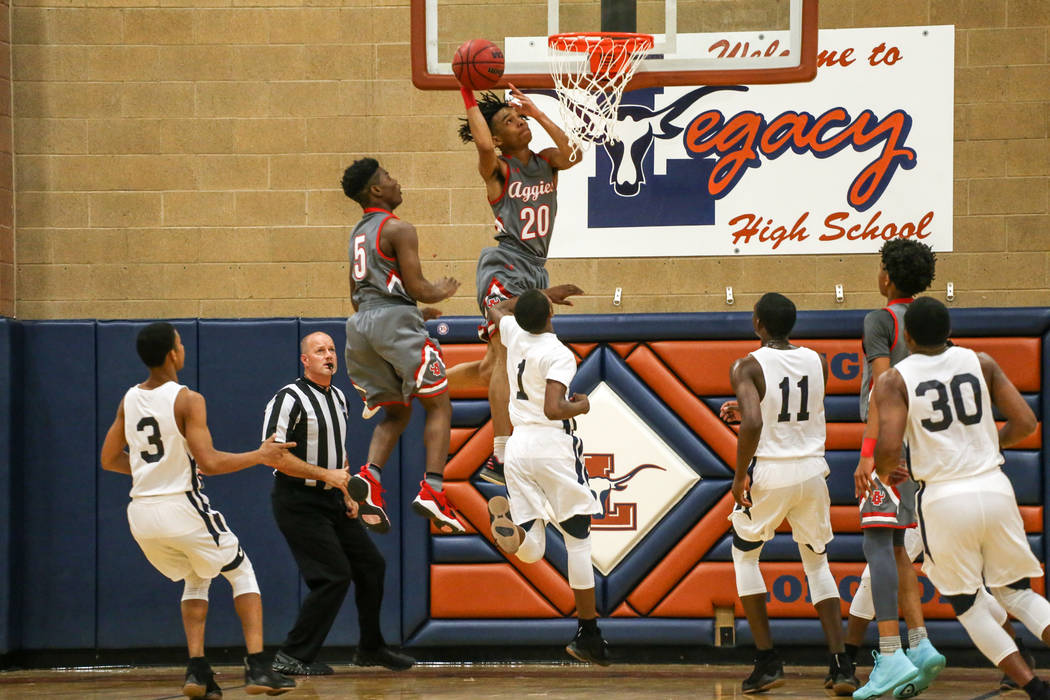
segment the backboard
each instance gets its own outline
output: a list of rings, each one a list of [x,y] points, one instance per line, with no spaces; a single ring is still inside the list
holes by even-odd
[[[563,32],[636,31],[654,35],[655,45],[642,62],[628,89],[662,86],[782,83],[810,81],[816,74],[817,54],[818,0],[563,0],[411,0],[411,42],[413,83],[420,89],[454,90],[459,87],[452,73],[451,59],[458,45],[472,38],[487,38],[503,48],[507,63],[503,79],[496,87],[505,88],[509,82],[520,88],[542,89],[554,87],[549,73],[547,36]]]

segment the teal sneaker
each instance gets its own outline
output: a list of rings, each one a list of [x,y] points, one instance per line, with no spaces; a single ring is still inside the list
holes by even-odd
[[[920,673],[919,669],[915,666],[902,649],[897,649],[891,656],[883,655],[873,650],[874,663],[873,668],[866,684],[853,693],[854,700],[866,700],[870,698],[877,697],[916,678]]]
[[[941,671],[945,668],[946,660],[944,656],[937,651],[928,639],[924,639],[913,649],[908,649],[906,655],[921,672],[911,681],[894,688],[894,698],[911,698],[916,696],[927,689]]]

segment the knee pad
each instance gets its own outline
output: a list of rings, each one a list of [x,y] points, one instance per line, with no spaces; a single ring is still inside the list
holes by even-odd
[[[538,523],[534,520],[522,526],[526,531],[525,537],[518,549],[516,555],[520,560],[526,563],[533,563],[542,558],[545,551],[545,528],[542,523]]]
[[[191,573],[184,578],[184,590],[181,601],[194,600],[199,600],[208,601],[208,597],[211,580],[201,578],[194,573]]]
[[[1017,647],[1010,635],[996,622],[987,606],[979,603],[974,605],[975,594],[956,596],[946,596],[955,608],[956,603],[955,599],[963,599],[958,602],[963,605],[968,601],[971,605],[961,614],[957,612],[958,619],[976,646],[993,664],[997,665],[1010,654],[1017,651]]]
[[[560,523],[559,524],[564,532],[574,538],[582,540],[589,536],[591,520],[590,514],[578,514]]]
[[[849,609],[849,615],[855,617],[870,621],[875,618],[875,613],[871,587],[870,572],[869,568],[865,567],[860,580]]]
[[[567,552],[567,564],[569,585],[573,589],[587,589],[594,588],[595,584],[591,554],[591,541],[589,537],[579,538],[567,534],[564,538]]]
[[[1002,606],[1038,638],[1042,638],[1043,633],[1050,624],[1050,603],[1043,597],[1030,590],[1028,580],[1024,579],[1009,585],[991,589],[991,593]]]
[[[747,550],[741,550],[734,544],[732,551],[737,590],[739,596],[763,594],[767,591],[759,566],[759,559],[763,543],[757,543],[757,547]]]
[[[243,551],[239,549],[238,554],[232,562],[222,569],[222,575],[229,581],[234,598],[250,593],[259,593],[260,591],[251,562]]]
[[[806,545],[799,544],[799,549],[804,571],[808,582],[811,602],[815,605],[822,601],[838,597],[838,587],[828,565],[826,553],[817,554]]]

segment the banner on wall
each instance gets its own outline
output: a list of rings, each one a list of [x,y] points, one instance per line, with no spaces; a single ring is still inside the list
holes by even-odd
[[[550,258],[871,253],[892,237],[916,237],[939,251],[952,251],[954,30],[953,26],[821,30],[819,35],[820,65],[816,79],[804,84],[654,88],[625,93],[619,114],[616,144],[597,144],[586,150],[581,164],[559,174],[559,209]],[[733,35],[711,35],[711,51],[764,50],[750,35],[746,46]],[[551,95],[534,94],[536,104],[557,121],[557,102]],[[534,151],[553,143],[541,128],[534,128]]]

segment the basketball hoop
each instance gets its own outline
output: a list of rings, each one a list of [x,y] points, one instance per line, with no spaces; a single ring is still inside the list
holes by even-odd
[[[592,143],[613,143],[617,141],[614,131],[619,104],[624,90],[648,51],[654,47],[654,37],[643,33],[568,33],[549,36],[550,67],[559,101],[561,117],[575,156]]]

